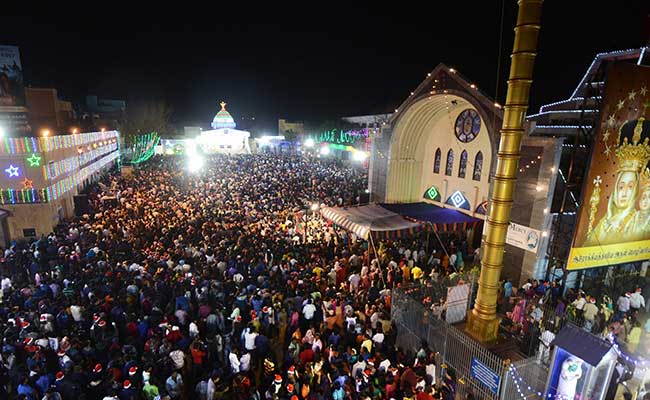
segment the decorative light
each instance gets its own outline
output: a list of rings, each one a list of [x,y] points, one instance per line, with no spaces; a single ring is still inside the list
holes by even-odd
[[[472,89],[476,89],[476,85],[475,84],[471,84],[470,86]]]
[[[72,133],[76,135],[78,133],[78,129],[77,128],[73,128],[72,131]]]
[[[546,237],[548,236],[548,232],[547,231],[543,231],[542,233],[542,237]]]
[[[542,191],[542,187],[538,185],[539,186],[535,186],[537,187],[535,188],[537,192],[538,192]]]
[[[105,132],[105,128],[101,128],[101,132],[104,133]]]
[[[353,159],[356,161],[362,162],[364,161],[368,158],[368,154],[364,151],[354,151],[353,154]]]
[[[33,181],[28,179],[26,176],[25,179],[21,182],[23,186],[24,189],[33,189]]]
[[[4,171],[8,174],[8,178],[17,177],[19,176],[19,168],[15,166],[11,165]]]
[[[304,143],[304,146],[310,148],[314,146],[315,144],[314,139],[310,138],[307,138]]]
[[[46,137],[50,135],[50,130],[48,129],[44,129],[41,131],[42,135],[43,136],[45,136]]]
[[[454,73],[456,73],[456,70],[453,68],[449,68],[449,72]]]
[[[544,208],[543,213],[546,214],[548,213],[548,208]]]
[[[550,170],[553,174],[555,172],[555,168],[553,167],[551,167]]]
[[[33,153],[30,157],[26,159],[29,164],[30,167],[39,167],[40,165],[41,159],[40,155],[39,157],[36,153]]]
[[[431,73],[429,73],[428,72],[427,77],[430,77],[431,75]]]
[[[494,102],[494,105],[495,107],[500,109],[502,107],[498,102]]]
[[[310,207],[313,212],[314,210],[314,213],[317,209],[318,211],[319,205],[318,203],[312,203]]]
[[[320,154],[325,156],[330,154],[330,148],[327,146],[322,146],[320,150]]]

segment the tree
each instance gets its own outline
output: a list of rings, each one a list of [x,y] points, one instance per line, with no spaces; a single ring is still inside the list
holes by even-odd
[[[122,129],[123,133],[126,138],[156,132],[160,136],[167,136],[173,132],[170,121],[172,110],[165,102],[159,101],[142,101],[129,106],[127,112],[127,119]]]

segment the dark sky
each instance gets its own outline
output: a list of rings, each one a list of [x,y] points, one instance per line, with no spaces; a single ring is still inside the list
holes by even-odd
[[[517,8],[515,0],[457,1],[340,2],[174,2],[168,7],[164,2],[148,3],[133,0],[129,3],[113,2],[89,2],[72,5],[68,2],[22,3],[20,10],[5,5],[0,20],[0,43],[20,46],[27,85],[56,87],[64,98],[78,103],[86,93],[131,101],[142,99],[161,99],[173,107],[175,121],[209,123],[223,98],[234,117],[254,115],[272,130],[278,118],[318,121],[349,115],[385,112],[397,107],[439,62],[452,66],[490,95],[496,94],[498,52],[501,47],[501,72],[498,99],[503,102]],[[599,2],[576,0],[548,0],[544,5],[542,30],[531,98],[531,111],[546,102],[562,99],[569,95],[597,52],[641,46],[649,40],[644,30],[648,2],[635,1]],[[505,8],[502,45],[499,41],[502,3]]]

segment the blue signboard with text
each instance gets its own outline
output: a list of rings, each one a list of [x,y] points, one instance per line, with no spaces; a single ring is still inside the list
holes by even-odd
[[[500,376],[490,368],[475,358],[472,358],[470,373],[471,377],[477,380],[490,389],[494,394],[498,394],[500,382]]]

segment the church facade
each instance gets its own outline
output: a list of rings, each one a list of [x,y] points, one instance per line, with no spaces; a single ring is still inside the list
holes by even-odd
[[[454,209],[480,219],[485,219],[489,208],[490,183],[496,167],[499,138],[503,115],[501,106],[481,92],[477,86],[461,76],[456,70],[440,63],[400,106],[373,139],[369,175],[369,189],[372,201],[391,203],[427,202],[442,207]],[[562,142],[555,139],[526,136],[522,143],[522,152],[511,221],[512,237],[506,253],[504,260],[503,276],[516,283],[531,277],[543,275],[550,220],[548,216],[559,156]],[[526,236],[523,240],[514,236]]]

